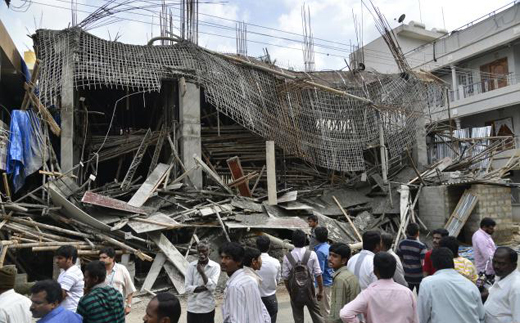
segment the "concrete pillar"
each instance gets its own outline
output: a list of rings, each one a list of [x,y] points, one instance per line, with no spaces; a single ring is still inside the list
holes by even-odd
[[[454,120],[456,125],[456,130],[461,130],[461,122],[460,118],[457,118]]]
[[[60,109],[61,127],[60,144],[61,142],[60,155],[60,165],[62,173],[65,173],[72,169],[75,165],[74,148],[73,142],[74,142],[74,94],[73,68],[73,61],[68,62],[63,65],[61,92],[61,105]]]
[[[454,92],[454,100],[459,100],[458,85],[458,81],[456,73],[456,70],[454,65],[451,65],[452,83],[452,89]]]
[[[201,110],[200,93],[200,88],[195,84],[186,82],[184,78],[179,79],[179,112],[180,134],[180,152],[182,161],[187,171],[196,165],[193,155],[202,157],[201,144],[201,133],[200,114]],[[202,169],[198,168],[190,173],[189,177],[194,186],[198,188],[202,188]]]
[[[418,169],[421,170],[425,169],[428,164],[428,155],[426,139],[426,119],[424,115],[421,115],[417,120],[417,128],[415,136],[415,142],[413,151],[412,155],[415,164]]]

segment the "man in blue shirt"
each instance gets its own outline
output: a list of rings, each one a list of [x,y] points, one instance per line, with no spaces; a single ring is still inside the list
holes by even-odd
[[[38,323],[59,323],[63,322],[72,323],[82,323],[82,317],[75,313],[66,309],[59,304],[62,302],[63,296],[61,286],[58,282],[51,280],[44,280],[36,283],[31,289],[31,298],[32,304],[30,309],[34,318],[39,318]]]
[[[322,271],[323,282],[324,288],[324,296],[319,303],[321,313],[323,317],[328,317],[330,312],[330,307],[331,287],[333,283],[333,276],[334,272],[332,268],[329,267],[328,256],[329,258],[329,250],[330,246],[328,242],[328,230],[324,227],[316,227],[315,232],[315,236],[318,244],[313,248],[317,255],[319,264]]]

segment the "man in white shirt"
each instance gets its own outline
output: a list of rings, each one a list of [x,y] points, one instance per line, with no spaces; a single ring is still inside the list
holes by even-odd
[[[291,299],[291,304],[293,315],[294,323],[304,323],[304,307],[307,307],[313,322],[314,323],[324,323],[324,319],[321,314],[318,301],[321,301],[324,295],[324,291],[322,273],[316,253],[305,248],[304,249],[306,236],[302,230],[294,230],[292,237],[292,242],[295,247],[290,253],[294,259],[295,262],[302,262],[307,250],[310,254],[306,265],[311,276],[315,278],[318,284],[318,295],[310,297],[310,301],[304,304],[295,302]],[[288,291],[292,291],[291,290],[289,281],[292,267],[287,255],[283,258],[282,275],[285,285]]]
[[[221,271],[220,265],[209,258],[210,251],[209,244],[200,241],[197,246],[198,260],[194,261],[189,264],[185,278],[185,288],[188,295],[187,308],[187,323],[214,323],[215,311],[216,306],[215,301],[214,292],[218,282]]]
[[[73,312],[76,312],[77,306],[80,299],[84,293],[84,277],[80,268],[76,266],[77,254],[77,250],[74,246],[68,245],[59,247],[55,253],[56,264],[62,271],[56,281],[61,285],[63,300],[61,304],[64,308]]]
[[[261,253],[257,248],[246,247],[244,256],[243,265],[244,273],[254,279],[257,283],[260,288],[262,281],[261,276],[256,272],[261,269],[262,265]]]
[[[15,292],[14,289],[16,274],[16,268],[13,266],[5,266],[0,269],[0,323],[25,323],[32,322],[32,315],[30,311],[31,301],[26,297]]]
[[[393,278],[395,282],[403,286],[408,287],[408,283],[406,281],[404,277],[404,271],[400,257],[392,250],[393,238],[391,234],[385,232],[381,234],[381,251],[387,252],[395,258],[396,262],[396,269]]]
[[[493,258],[493,268],[497,279],[489,291],[489,295],[484,305],[486,313],[486,323],[499,323],[520,322],[520,273],[517,269],[518,254],[513,249],[506,247],[500,247],[496,249]]]
[[[115,262],[115,250],[110,247],[106,247],[101,250],[99,256],[99,260],[105,264],[106,272],[105,284],[113,287],[120,292],[125,300],[125,316],[131,312],[133,294],[136,290],[133,281],[127,268],[123,265]]]
[[[227,274],[229,278],[226,284],[224,299],[222,310],[223,323],[271,323],[269,314],[261,299],[258,284],[254,279],[244,273],[242,262],[244,257],[244,248],[239,244],[235,242],[227,242],[220,247],[219,252],[221,259],[221,267]]]
[[[260,286],[260,293],[262,300],[268,311],[271,318],[271,323],[276,323],[278,310],[278,304],[276,294],[276,288],[281,279],[281,265],[279,261],[268,254],[270,246],[270,240],[267,236],[261,235],[256,240],[256,245],[261,253],[262,266],[257,272],[262,279],[262,282]]]
[[[354,256],[348,261],[347,268],[350,271],[358,278],[359,284],[361,291],[365,290],[370,284],[378,280],[373,269],[373,261],[375,254],[381,250],[381,234],[376,231],[367,231],[362,235],[363,245],[363,250]]]

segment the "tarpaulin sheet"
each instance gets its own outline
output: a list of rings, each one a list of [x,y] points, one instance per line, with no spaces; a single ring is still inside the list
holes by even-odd
[[[7,156],[7,173],[12,175],[15,192],[19,190],[24,185],[26,177],[39,170],[43,164],[43,142],[41,142],[42,134],[40,123],[32,111],[13,110],[11,115],[10,134]]]

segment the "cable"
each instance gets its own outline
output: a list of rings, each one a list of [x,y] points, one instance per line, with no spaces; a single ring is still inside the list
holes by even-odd
[[[266,45],[283,48],[301,51],[301,49],[280,45],[269,43],[251,40],[248,39],[248,42],[261,44]],[[66,10],[70,10],[70,8],[63,7],[55,5],[41,3],[34,0],[32,3],[38,5],[46,6]],[[155,23],[148,22],[127,18],[120,18],[118,19],[135,22],[142,23],[155,26],[160,26]],[[220,37],[222,38],[235,39],[235,37],[221,35],[212,33],[204,32],[199,31],[200,34],[205,34]],[[346,57],[329,53],[321,52],[314,52],[318,54],[335,57],[344,58]],[[78,10],[78,12],[91,13],[87,11],[82,10]]]

